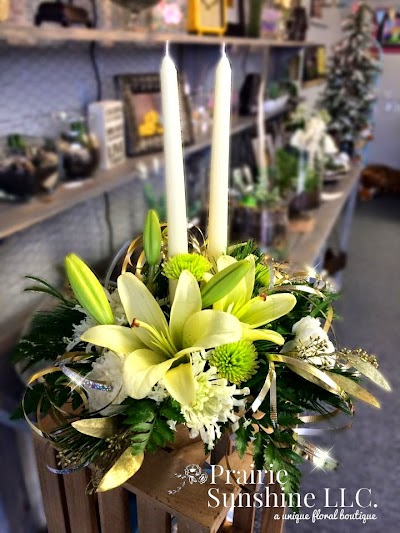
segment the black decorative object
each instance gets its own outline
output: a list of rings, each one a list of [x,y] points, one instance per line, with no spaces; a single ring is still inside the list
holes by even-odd
[[[82,25],[90,28],[92,25],[86,10],[80,7],[75,6],[63,3],[62,1],[57,1],[55,2],[44,2],[39,5],[35,17],[35,24],[40,26],[42,22],[54,22],[66,27],[74,25]]]
[[[339,147],[339,151],[347,154],[351,157],[353,157],[354,153],[354,143],[353,141],[349,139],[350,140],[344,140],[340,142]]]
[[[258,99],[258,95],[261,77],[260,78],[260,74],[254,73],[247,74],[239,93],[239,112],[240,116],[253,115],[257,113]]]
[[[2,147],[0,151],[0,197],[13,201],[24,201],[28,200],[35,194],[42,192],[52,192],[58,183],[60,178],[60,162],[56,147],[51,141],[44,142],[38,139],[32,139],[28,140],[18,134],[12,134],[1,141]]]
[[[229,36],[244,36],[246,31],[245,24],[245,19],[244,0],[232,0],[232,7],[228,7],[227,14],[228,25],[227,26],[227,30],[225,34]]]
[[[78,180],[90,177],[98,167],[100,159],[99,145],[93,135],[89,135],[86,127],[82,120],[75,120],[70,122],[68,130],[63,132],[58,143],[59,150],[63,160],[64,176],[66,180]]]
[[[308,27],[307,15],[305,7],[297,6],[292,9],[289,17],[287,21],[287,36],[288,40],[295,41],[305,41]]]

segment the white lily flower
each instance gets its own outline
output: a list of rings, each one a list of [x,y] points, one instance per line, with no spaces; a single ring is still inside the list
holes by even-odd
[[[131,327],[112,325],[104,325],[96,326],[85,332],[81,337],[83,341],[111,349],[117,353],[126,355],[123,371],[123,379],[124,387],[130,397],[140,399],[147,397],[155,384],[161,380],[171,396],[183,405],[188,405],[193,401],[195,394],[195,385],[190,356],[192,352],[216,347],[223,344],[238,341],[242,335],[242,328],[238,319],[233,315],[217,310],[202,310],[202,301],[199,285],[192,273],[186,270],[180,274],[168,323],[158,303],[148,289],[137,277],[130,273],[122,274],[118,279],[118,290],[126,316]]]
[[[214,304],[213,309],[223,311],[230,313],[239,319],[242,325],[243,331],[242,338],[253,341],[258,340],[265,340],[273,342],[279,345],[284,345],[284,338],[278,332],[268,329],[257,329],[283,316],[291,311],[296,303],[295,295],[287,293],[257,296],[252,298],[255,281],[255,259],[253,255],[246,257],[251,266],[249,270],[235,288],[223,298]],[[224,255],[219,258],[217,262],[218,271],[222,270],[238,260],[230,256]]]

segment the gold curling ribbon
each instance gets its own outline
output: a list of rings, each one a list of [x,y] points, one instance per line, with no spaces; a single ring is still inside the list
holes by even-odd
[[[334,311],[332,305],[329,305],[328,313],[326,317],[326,320],[324,325],[323,330],[327,333],[331,327],[332,322],[334,314]]]
[[[274,286],[273,291],[280,292],[292,292],[296,291],[303,292],[315,295],[323,299],[325,299],[325,295],[320,291],[319,290],[312,287],[310,287],[306,285],[280,285],[275,287]]]
[[[324,414],[314,415],[309,415],[299,416],[299,420],[303,422],[304,423],[317,423],[319,422],[328,420],[335,417],[341,412],[339,408],[334,409],[334,410]]]
[[[251,405],[251,409],[253,413],[257,412],[261,404],[264,400],[270,389],[273,379],[276,378],[274,363],[271,360],[269,366],[269,371],[265,380],[264,384],[261,389],[258,395]]]

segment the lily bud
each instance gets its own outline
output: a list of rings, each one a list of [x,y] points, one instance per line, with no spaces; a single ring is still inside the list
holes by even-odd
[[[65,259],[65,266],[68,279],[75,296],[78,301],[87,312],[101,325],[114,324],[114,318],[113,313],[102,286],[90,268],[75,254],[69,254]]]
[[[251,265],[249,261],[245,260],[241,260],[225,268],[212,277],[212,279],[202,287],[201,291],[202,303],[202,307],[205,308],[210,306],[224,297],[235,288],[249,270]]]
[[[145,221],[143,233],[143,245],[148,265],[156,265],[160,258],[161,245],[162,241],[161,234],[161,230],[159,220],[155,210],[149,210]]]

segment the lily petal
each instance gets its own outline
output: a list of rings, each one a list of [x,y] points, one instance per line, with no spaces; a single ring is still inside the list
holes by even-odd
[[[182,339],[183,327],[188,318],[195,313],[201,311],[202,303],[201,295],[198,283],[193,274],[186,270],[180,274],[171,311],[170,320],[170,332],[174,343],[179,350],[182,346]]]
[[[260,340],[264,340],[272,342],[279,345],[282,345],[286,342],[283,336],[277,332],[267,329],[252,329],[247,326],[247,324],[242,324],[243,328],[243,334],[242,338],[252,341]]]
[[[95,345],[107,348],[121,354],[128,354],[143,347],[143,344],[136,334],[136,331],[124,326],[110,325],[100,325],[89,329],[81,335],[81,339],[85,342],[91,343]]]
[[[123,383],[127,393],[131,397],[135,399],[141,399],[147,396],[150,392],[152,388],[165,374],[177,358],[166,359],[163,355],[147,349],[139,349],[128,355],[125,361],[123,371]]]
[[[236,313],[236,315],[240,320],[253,328],[257,328],[275,320],[285,315],[291,311],[296,304],[296,299],[294,295],[290,294],[275,294],[269,295],[265,298],[257,297],[251,300]]]
[[[191,363],[184,363],[167,371],[163,378],[163,382],[170,395],[182,405],[190,405],[193,401],[195,397],[195,382]]]
[[[223,298],[214,304],[213,308],[217,310],[226,311],[233,302],[234,306],[232,311],[235,315],[235,308],[239,308],[245,304],[251,298],[254,286],[255,278],[255,260],[253,255],[249,255],[246,259],[250,264],[250,269],[231,292]],[[231,256],[224,255],[217,259],[217,264],[218,272],[238,261]]]
[[[156,300],[144,284],[135,276],[131,273],[124,273],[118,277],[118,287],[119,295],[130,325],[135,318],[152,326],[160,332],[166,333],[168,328],[166,320],[162,311]],[[143,342],[148,345],[150,341],[150,334],[143,328],[139,328],[136,332]]]
[[[238,319],[230,314],[215,310],[205,310],[193,314],[186,322],[183,329],[183,347],[200,346],[205,349],[216,347],[225,344],[238,341],[242,335],[242,327]]]

